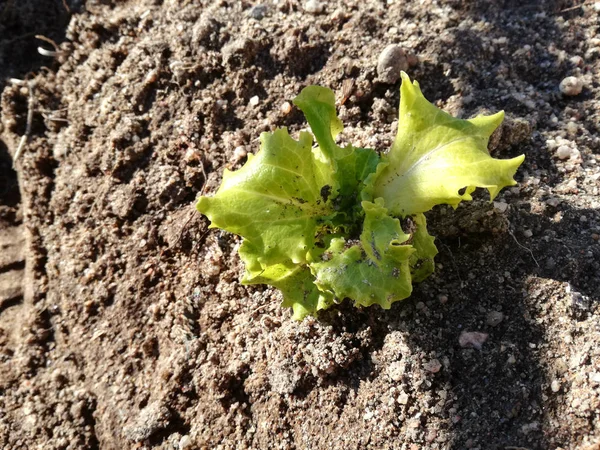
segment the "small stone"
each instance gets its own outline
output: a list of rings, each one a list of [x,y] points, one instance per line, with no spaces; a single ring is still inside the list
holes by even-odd
[[[537,422],[531,422],[533,423],[526,424],[521,427],[521,431],[523,434],[527,434],[531,432],[532,431],[537,430],[539,427],[539,423]]]
[[[245,148],[243,146],[239,146],[234,149],[233,158],[236,161],[238,161],[247,156],[247,152]]]
[[[288,115],[292,110],[292,106],[289,102],[285,101],[281,106],[281,111],[284,115]]]
[[[582,57],[577,55],[572,57],[569,60],[572,64],[578,67],[584,66],[583,65],[584,61]]]
[[[481,332],[473,332],[463,331],[459,337],[459,345],[464,348],[470,348],[468,347],[475,348],[481,350],[482,346],[488,338],[488,334]]]
[[[184,435],[180,440],[178,446],[179,446],[179,450],[184,450],[189,448],[192,446],[192,442],[190,437],[188,435]]]
[[[589,373],[589,377],[590,381],[596,383],[596,384],[600,384],[600,372],[591,372],[593,373]]]
[[[560,84],[559,88],[562,94],[568,96],[577,96],[582,92],[583,84],[579,78],[571,76],[563,79]]]
[[[393,44],[389,45],[383,50],[378,59],[377,70],[378,76],[381,81],[388,84],[394,84],[399,80],[401,71],[406,71],[409,66],[408,60],[405,51],[400,46]]]
[[[323,12],[324,10],[324,4],[317,0],[308,0],[304,5],[304,10],[309,13],[312,14],[319,14]]]
[[[552,392],[556,393],[560,390],[561,386],[560,382],[556,379],[554,379],[551,384],[551,388]]]
[[[409,400],[409,395],[403,392],[397,397],[397,399],[396,400],[398,404],[406,405],[407,404]]]
[[[126,437],[133,442],[139,442],[149,438],[153,434],[159,430],[167,427],[171,419],[171,413],[167,407],[158,403],[152,403],[141,410],[137,418],[135,418],[131,424],[126,426],[123,431]]]
[[[433,429],[431,430],[429,430],[425,438],[426,440],[426,442],[431,443],[437,438],[437,430]]]
[[[251,17],[257,20],[262,20],[265,16],[267,12],[267,6],[265,5],[260,4],[253,7],[252,7],[249,13]]]
[[[438,296],[438,299],[441,304],[444,304],[448,302],[448,296],[446,295],[442,295]]]
[[[523,236],[526,238],[528,238],[532,237],[533,233],[531,230],[524,230],[523,232]]]
[[[575,289],[569,284],[568,284],[566,289],[566,293],[570,295],[571,305],[570,305],[573,310],[576,314],[579,313],[588,311],[590,307],[590,301],[588,297],[579,292]]]
[[[250,98],[249,103],[251,106],[256,106],[258,105],[260,100],[258,96],[252,96],[254,97]]]
[[[492,311],[487,314],[486,323],[491,326],[494,327],[501,323],[504,318],[504,314],[502,312],[496,311]]]
[[[496,201],[494,201],[493,204],[495,209],[502,213],[506,212],[508,208],[508,204],[504,202]]]
[[[556,155],[559,159],[564,160],[570,158],[572,154],[572,148],[570,147],[565,145],[561,145],[556,151]]]
[[[566,128],[567,132],[571,135],[576,135],[578,131],[578,125],[573,121],[569,121],[566,126]]]
[[[362,418],[366,421],[371,420],[369,419],[373,418],[374,414],[372,411],[369,411],[367,410]]]
[[[513,365],[516,363],[516,357],[515,359],[514,355],[510,355],[508,359],[507,358],[507,363]]]
[[[442,366],[442,365],[438,359],[432,359],[424,364],[424,369],[431,373],[437,373],[441,370]]]
[[[405,365],[400,361],[395,361],[388,366],[387,371],[388,376],[394,381],[398,382],[398,381],[402,380],[405,370]]]

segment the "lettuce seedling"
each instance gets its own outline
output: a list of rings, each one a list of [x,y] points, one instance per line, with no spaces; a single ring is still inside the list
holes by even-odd
[[[210,219],[212,226],[243,236],[239,254],[245,265],[244,284],[267,284],[278,288],[283,294],[283,306],[292,307],[294,318],[300,320],[349,297],[358,306],[378,305],[387,310],[394,302],[410,297],[413,282],[421,281],[434,272],[434,258],[437,253],[433,238],[428,232],[424,213],[440,203],[457,207],[462,200],[469,200],[476,187],[487,188],[492,201],[502,188],[516,184],[513,177],[525,156],[504,160],[492,159],[487,150],[489,137],[503,120],[503,112],[466,120],[454,118],[425,100],[418,83],[402,73],[400,110],[397,136],[389,152],[381,156],[372,149],[337,145],[336,136],[342,131],[342,123],[336,114],[334,93],[329,89],[317,86],[307,86],[293,102],[305,115],[318,145],[313,148],[313,137],[307,132],[301,132],[297,141],[283,128],[261,135],[261,149],[256,155],[249,155],[246,165],[234,172],[225,170],[222,183],[215,196],[201,196],[196,208]]]

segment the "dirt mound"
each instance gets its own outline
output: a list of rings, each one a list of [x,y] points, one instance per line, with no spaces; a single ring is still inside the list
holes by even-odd
[[[596,5],[572,1],[506,2],[472,1],[276,1],[259,4],[244,1],[72,0],[57,1],[25,0],[0,4],[0,325],[0,447],[14,449],[146,448],[451,449],[591,449],[600,444],[600,195],[600,41]],[[306,126],[299,111],[286,105],[308,84],[324,84],[346,99],[339,107],[344,141],[385,151],[394,135],[399,89],[377,78],[378,54],[392,42],[403,46],[414,65],[408,70],[430,100],[461,118],[504,109],[508,118],[491,145],[495,157],[527,155],[515,188],[504,190],[493,205],[482,196],[455,211],[439,207],[427,217],[439,249],[436,275],[417,286],[411,298],[384,312],[378,308],[356,309],[346,302],[317,318],[294,323],[276,291],[240,285],[239,238],[213,229],[193,208],[197,194],[214,192],[225,168],[239,169],[247,152],[257,151],[259,132],[285,126],[294,134]],[[584,86],[579,96],[564,95],[558,87],[565,76],[575,76]],[[467,345],[473,331],[484,341],[480,349]]]

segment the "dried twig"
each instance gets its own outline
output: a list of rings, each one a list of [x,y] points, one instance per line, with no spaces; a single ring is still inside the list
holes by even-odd
[[[572,7],[566,8],[561,10],[554,14],[561,14],[567,12],[568,12],[581,8],[587,2],[585,1],[580,4]]]
[[[59,47],[56,43],[55,41],[42,35],[35,35],[35,38],[41,40],[50,44],[54,47],[54,51],[48,50],[42,47],[38,47],[38,53],[42,55],[43,56],[51,57],[55,57],[61,54],[61,51]]]
[[[440,245],[444,247],[448,252],[450,256],[450,259],[452,263],[454,271],[455,271],[460,282],[460,286],[461,288],[465,285],[461,277],[459,269],[452,252],[450,248],[450,247],[440,240]],[[459,237],[459,241],[460,243],[460,239]]]
[[[541,267],[540,266],[531,249],[523,245],[519,242],[514,234],[510,228],[510,221],[509,223],[508,232],[511,236],[517,245],[528,252],[531,256],[537,267]]]
[[[35,103],[34,90],[35,82],[30,80],[31,81],[27,81],[28,93],[28,111],[27,115],[26,128],[25,132],[21,138],[18,146],[13,158],[13,168],[15,168],[17,160],[18,160],[29,137],[31,132]],[[14,80],[13,82],[17,81],[21,83],[21,80]],[[17,84],[22,84],[20,83],[14,83]]]

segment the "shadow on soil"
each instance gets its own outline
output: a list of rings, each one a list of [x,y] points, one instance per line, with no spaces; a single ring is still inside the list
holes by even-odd
[[[27,74],[38,70],[44,65],[49,65],[53,64],[53,59],[40,55],[36,49],[40,47],[52,50],[51,44],[35,37],[40,36],[51,39],[59,45],[65,38],[65,30],[72,12],[76,12],[80,2],[76,0],[48,0],[44,1],[36,0],[7,0],[0,3],[0,92],[2,91],[8,78],[24,78]]]
[[[375,350],[380,349],[387,334],[397,329],[397,323],[407,335],[411,354],[435,355],[439,361],[447,360],[447,366],[432,377],[433,389],[450,386],[448,408],[442,415],[448,428],[443,430],[450,439],[448,448],[504,449],[509,448],[546,449],[558,444],[548,442],[544,430],[551,405],[548,375],[537,349],[549,337],[538,320],[549,298],[533,294],[546,279],[564,283],[563,299],[569,306],[570,316],[567,320],[578,321],[591,312],[591,304],[600,298],[600,284],[596,274],[600,273],[600,246],[593,244],[590,230],[578,219],[582,216],[591,217],[599,212],[592,210],[575,210],[564,204],[549,206],[541,213],[533,213],[525,201],[508,210],[509,232],[482,234],[465,233],[458,237],[437,238],[440,253],[435,262],[441,266],[434,277],[416,288],[410,301],[394,305],[390,312],[374,308],[363,311],[366,316],[359,319],[373,328]],[[511,76],[526,82],[538,93],[555,99],[554,107],[563,108],[565,103],[556,94],[558,84],[569,68],[555,65],[555,57],[537,54],[536,45],[546,49],[563,36],[555,21],[557,17],[568,19],[581,13],[573,1],[546,1],[525,3],[518,1],[455,2],[463,9],[469,10],[474,22],[488,21],[491,29],[486,36],[473,28],[454,29],[456,63],[452,75],[484,96],[476,103],[500,105],[517,118],[531,113],[511,96],[499,100],[496,77],[503,65],[508,68]],[[541,141],[528,148],[510,150],[528,154],[523,170],[533,173],[541,168],[547,175],[546,184],[554,186],[561,177]],[[448,97],[448,86],[435,81],[439,74],[439,67],[423,63],[415,76],[429,91],[430,100]],[[486,40],[507,35],[510,22],[522,23],[523,35],[509,35],[509,48],[490,54],[486,53]],[[360,379],[343,381],[351,389],[357,390],[361,380],[373,377],[375,366],[367,355],[352,370]],[[461,348],[458,339],[462,331],[480,331],[490,336],[481,349]],[[521,64],[514,52],[531,44],[533,61]],[[481,59],[475,66],[487,67],[486,76],[468,71],[459,63]],[[493,327],[488,320],[489,312],[502,312],[505,318]],[[543,34],[527,29],[529,22],[546,24]],[[524,239],[523,230],[532,230],[534,238]],[[561,48],[575,47],[577,42],[563,42]],[[440,296],[449,298],[447,303],[439,302]]]

